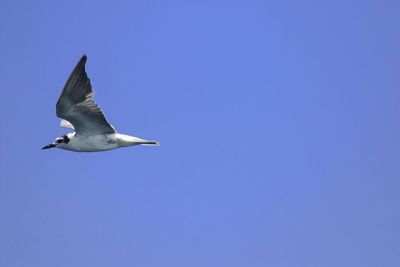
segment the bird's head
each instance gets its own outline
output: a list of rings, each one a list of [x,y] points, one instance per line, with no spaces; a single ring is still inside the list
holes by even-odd
[[[70,140],[70,138],[66,135],[62,135],[64,136],[57,137],[54,141],[53,143],[43,147],[42,149],[47,149],[55,147],[60,147],[64,145],[64,144],[68,144]]]

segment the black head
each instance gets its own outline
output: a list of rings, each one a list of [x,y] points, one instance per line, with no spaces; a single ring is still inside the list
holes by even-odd
[[[69,143],[70,139],[67,135],[62,135],[64,136],[57,137],[53,143],[49,145],[43,147],[42,149],[47,149],[59,146],[62,144],[65,144]]]

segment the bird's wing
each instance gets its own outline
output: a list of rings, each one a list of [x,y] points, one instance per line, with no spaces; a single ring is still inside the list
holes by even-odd
[[[75,130],[74,126],[68,121],[64,119],[63,118],[60,122],[60,126],[62,127],[69,128],[73,130]]]
[[[56,112],[57,116],[70,122],[73,126],[77,135],[90,135],[115,133],[114,128],[109,124],[100,108],[93,100],[94,91],[93,91],[88,77],[85,71],[85,65],[87,58],[84,54],[70,75],[58,100],[56,107]]]

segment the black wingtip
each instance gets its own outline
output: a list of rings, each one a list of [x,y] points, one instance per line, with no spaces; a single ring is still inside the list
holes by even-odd
[[[78,64],[81,63],[86,63],[87,58],[86,54],[83,54],[83,55],[80,60]]]
[[[87,59],[87,56],[84,54],[76,65],[72,73],[71,72],[71,76],[75,71],[82,72],[82,70],[84,71]]]

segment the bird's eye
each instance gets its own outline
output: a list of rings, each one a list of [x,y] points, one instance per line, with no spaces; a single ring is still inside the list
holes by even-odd
[[[61,139],[56,140],[57,143],[62,143],[63,140]]]
[[[66,144],[68,144],[70,140],[67,135],[64,135],[63,138],[63,142]]]

